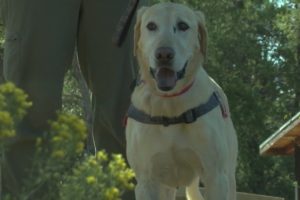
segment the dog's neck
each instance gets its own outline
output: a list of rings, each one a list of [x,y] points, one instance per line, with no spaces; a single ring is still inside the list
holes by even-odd
[[[135,107],[139,109],[152,116],[161,116],[172,117],[177,116],[189,109],[197,106],[207,101],[214,90],[213,85],[210,78],[204,69],[201,66],[197,71],[195,75],[193,83],[188,90],[179,95],[175,95],[167,98],[158,93],[153,90],[153,86],[145,82],[136,87],[132,95],[132,102]],[[178,93],[182,89],[174,93]]]
[[[158,96],[166,98],[173,98],[183,95],[191,89],[193,85],[195,80],[194,79],[184,86],[178,91],[173,93],[167,94],[157,94]]]

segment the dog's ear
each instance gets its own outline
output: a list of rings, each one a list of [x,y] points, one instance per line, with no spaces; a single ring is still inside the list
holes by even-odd
[[[145,12],[148,7],[141,7],[137,12],[136,22],[134,28],[134,50],[133,52],[135,57],[136,55],[136,54],[138,47],[138,42],[140,37],[141,27],[141,21],[143,13]]]
[[[200,47],[201,52],[205,61],[207,54],[207,41],[208,43],[207,31],[205,22],[205,18],[204,14],[200,11],[197,11],[195,12],[197,17],[198,23],[198,36]]]

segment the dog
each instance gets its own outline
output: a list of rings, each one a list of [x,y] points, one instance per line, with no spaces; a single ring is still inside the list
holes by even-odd
[[[185,187],[187,200],[236,200],[236,188],[235,173],[238,145],[235,130],[230,115],[227,99],[222,89],[207,73],[203,67],[207,52],[207,33],[204,16],[201,11],[195,11],[184,5],[169,2],[156,4],[150,7],[143,7],[138,10],[137,19],[134,30],[134,51],[139,67],[139,77],[131,97],[131,105],[127,113],[126,138],[127,143],[126,152],[129,165],[135,172],[137,183],[135,190],[136,200],[175,200],[177,187]],[[200,180],[205,187],[204,198],[198,188]]]

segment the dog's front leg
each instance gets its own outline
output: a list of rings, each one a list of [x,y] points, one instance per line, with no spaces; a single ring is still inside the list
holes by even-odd
[[[157,182],[153,181],[138,181],[138,183],[135,189],[136,200],[175,200],[176,193],[176,189],[174,188],[169,187]]]
[[[229,199],[232,200],[236,200],[237,197],[236,194],[237,196],[236,191],[236,180],[235,175],[235,171],[234,169],[231,175],[229,175]]]
[[[225,173],[219,172],[221,173],[216,173],[207,177],[205,182],[206,188],[206,198],[204,199],[211,200],[234,200],[236,199],[231,199],[230,194],[231,189],[230,186],[228,177]]]

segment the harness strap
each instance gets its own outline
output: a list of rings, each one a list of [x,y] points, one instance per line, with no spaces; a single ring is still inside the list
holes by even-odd
[[[220,101],[216,92],[213,92],[208,101],[204,104],[200,104],[200,105],[194,108],[190,109],[183,113],[179,116],[175,117],[155,116],[151,116],[138,109],[134,106],[131,104],[129,108],[127,113],[127,117],[134,119],[139,122],[147,124],[160,125],[167,126],[177,124],[185,123],[187,124],[195,122],[198,118],[206,114],[218,106],[220,106],[222,110],[223,109]]]
[[[121,47],[121,46],[125,39],[130,27],[130,25],[136,11],[137,7],[139,3],[139,0],[130,0],[125,12],[121,17],[119,23],[118,21],[117,27],[112,39],[113,44],[117,46],[117,47]]]

